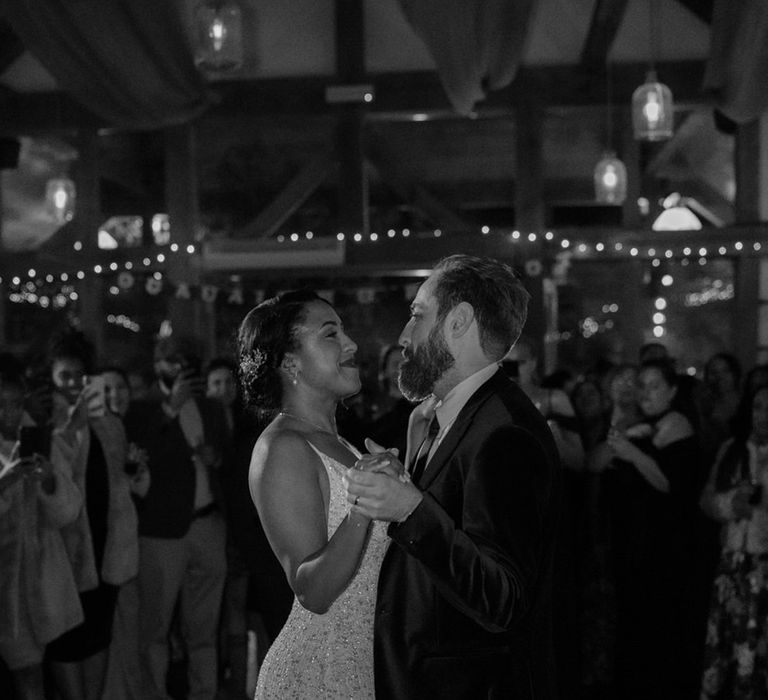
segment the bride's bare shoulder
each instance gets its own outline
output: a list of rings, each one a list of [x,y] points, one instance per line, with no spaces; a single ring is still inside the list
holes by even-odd
[[[261,479],[268,478],[286,478],[296,475],[306,474],[308,469],[314,470],[316,456],[305,436],[299,431],[280,426],[270,425],[259,437],[253,449],[250,467],[251,478]]]

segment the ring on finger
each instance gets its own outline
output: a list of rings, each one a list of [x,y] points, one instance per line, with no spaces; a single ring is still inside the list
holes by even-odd
[[[358,505],[359,498],[359,494],[358,496],[356,496],[354,500],[353,505],[356,506]]]

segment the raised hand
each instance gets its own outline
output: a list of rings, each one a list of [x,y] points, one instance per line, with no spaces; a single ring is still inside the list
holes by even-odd
[[[174,413],[178,413],[183,405],[190,399],[201,394],[201,378],[190,368],[179,373],[174,380],[168,400],[168,405]]]

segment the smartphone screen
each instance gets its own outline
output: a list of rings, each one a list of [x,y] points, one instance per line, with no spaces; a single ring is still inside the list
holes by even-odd
[[[90,388],[90,397],[88,401],[88,414],[94,416],[104,416],[106,411],[105,382],[103,375],[91,375],[85,378],[85,384]]]
[[[19,455],[22,459],[30,457],[36,454],[47,457],[49,449],[49,437],[47,432],[43,427],[37,426],[22,426],[19,431]]]

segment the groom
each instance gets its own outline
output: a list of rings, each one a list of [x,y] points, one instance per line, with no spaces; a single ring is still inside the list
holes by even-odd
[[[559,490],[559,465],[555,446],[543,416],[498,365],[519,336],[525,321],[529,295],[508,265],[489,259],[456,254],[441,261],[420,288],[411,306],[411,316],[400,337],[404,358],[398,381],[406,398],[422,401],[410,418],[407,462],[412,482],[395,479],[382,469],[399,467],[394,456],[369,442],[370,450],[347,475],[348,499],[355,509],[372,518],[390,522],[388,533],[392,541],[380,570],[374,631],[376,697],[389,699],[472,698],[550,699],[554,697],[550,604],[553,541]]]

